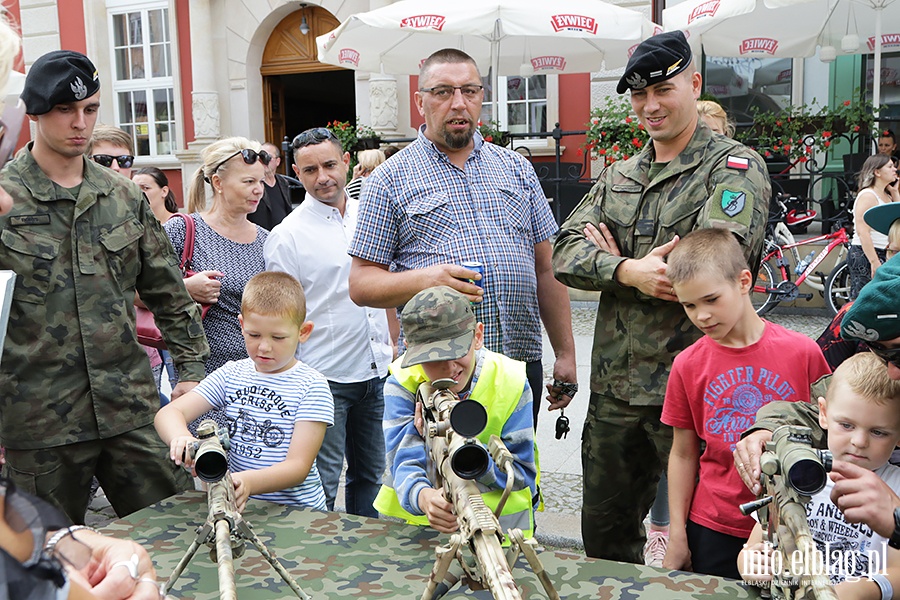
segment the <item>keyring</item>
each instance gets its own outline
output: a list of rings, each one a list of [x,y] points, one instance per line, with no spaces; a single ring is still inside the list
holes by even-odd
[[[132,554],[131,559],[127,561],[119,561],[113,564],[112,567],[113,569],[119,566],[124,566],[128,571],[131,577],[136,581],[140,579],[138,574],[139,558],[137,554]]]

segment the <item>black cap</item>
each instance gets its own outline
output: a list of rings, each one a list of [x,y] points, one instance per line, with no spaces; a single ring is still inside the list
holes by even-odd
[[[682,72],[691,64],[692,56],[691,48],[682,31],[673,31],[659,34],[647,39],[637,46],[629,60],[624,73],[617,85],[617,93],[622,94],[629,89],[642,89],[646,87],[669,79]]]
[[[98,73],[92,62],[83,53],[61,50],[51,52],[42,56],[32,65],[27,74],[23,90],[20,97],[27,108],[27,113],[31,115],[39,115],[47,113],[56,105],[79,101],[98,93],[100,85]]]

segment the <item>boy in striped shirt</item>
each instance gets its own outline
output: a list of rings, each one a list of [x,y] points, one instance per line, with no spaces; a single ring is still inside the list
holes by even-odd
[[[314,324],[306,319],[305,297],[300,283],[292,275],[276,272],[264,272],[253,277],[244,288],[239,318],[249,358],[227,363],[212,373],[191,391],[174,400],[157,413],[155,425],[160,436],[170,447],[170,458],[177,464],[193,469],[193,462],[186,450],[195,440],[186,425],[212,408],[225,409],[231,438],[228,460],[235,487],[235,504],[241,512],[249,497],[282,504],[300,505],[325,510],[325,496],[315,461],[327,427],[333,425],[333,401],[327,381],[321,374],[295,358],[296,346],[308,339]]]

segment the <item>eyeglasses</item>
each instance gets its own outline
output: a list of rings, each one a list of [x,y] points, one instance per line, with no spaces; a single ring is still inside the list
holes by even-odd
[[[429,88],[419,89],[419,92],[430,93],[437,99],[443,101],[448,100],[455,95],[455,90],[459,90],[465,100],[476,100],[485,88],[481,85],[475,85],[469,84],[460,86],[442,85]]]
[[[94,161],[104,167],[111,167],[113,160],[115,160],[120,168],[127,169],[132,167],[134,160],[134,155],[125,155],[115,156],[104,154],[95,154],[91,156]]]
[[[272,157],[269,153],[263,150],[258,152],[252,149],[242,149],[219,163],[213,170],[213,174],[224,164],[236,156],[241,155],[244,162],[248,165],[253,165],[258,160],[266,167],[270,162]]]
[[[312,128],[302,132],[295,137],[292,142],[292,148],[294,150],[311,145],[316,145],[325,141],[338,139],[330,129],[319,127],[317,128]]]
[[[887,363],[893,364],[895,367],[900,368],[900,347],[896,348],[886,348],[874,342],[864,342],[864,343],[872,353]]]
[[[8,105],[4,110],[0,122],[0,167],[12,158],[22,125],[26,110],[25,104],[20,100],[14,105]]]

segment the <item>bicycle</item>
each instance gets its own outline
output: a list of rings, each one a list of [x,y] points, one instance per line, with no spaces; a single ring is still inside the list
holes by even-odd
[[[797,242],[783,222],[783,217],[776,216],[777,220],[770,219],[765,241],[764,253],[751,296],[756,313],[763,316],[782,301],[791,301],[801,298],[810,300],[814,294],[799,292],[799,286],[804,284],[823,295],[827,306],[833,315],[849,300],[849,271],[846,261],[849,238],[846,227],[847,214],[841,213],[827,220],[840,226],[834,231]],[[828,240],[828,245],[818,253],[798,275],[796,281],[792,280],[792,271],[784,251],[792,253],[796,265],[802,264],[798,247]],[[828,275],[815,269],[838,247],[836,265]],[[783,209],[784,204],[777,200]]]

